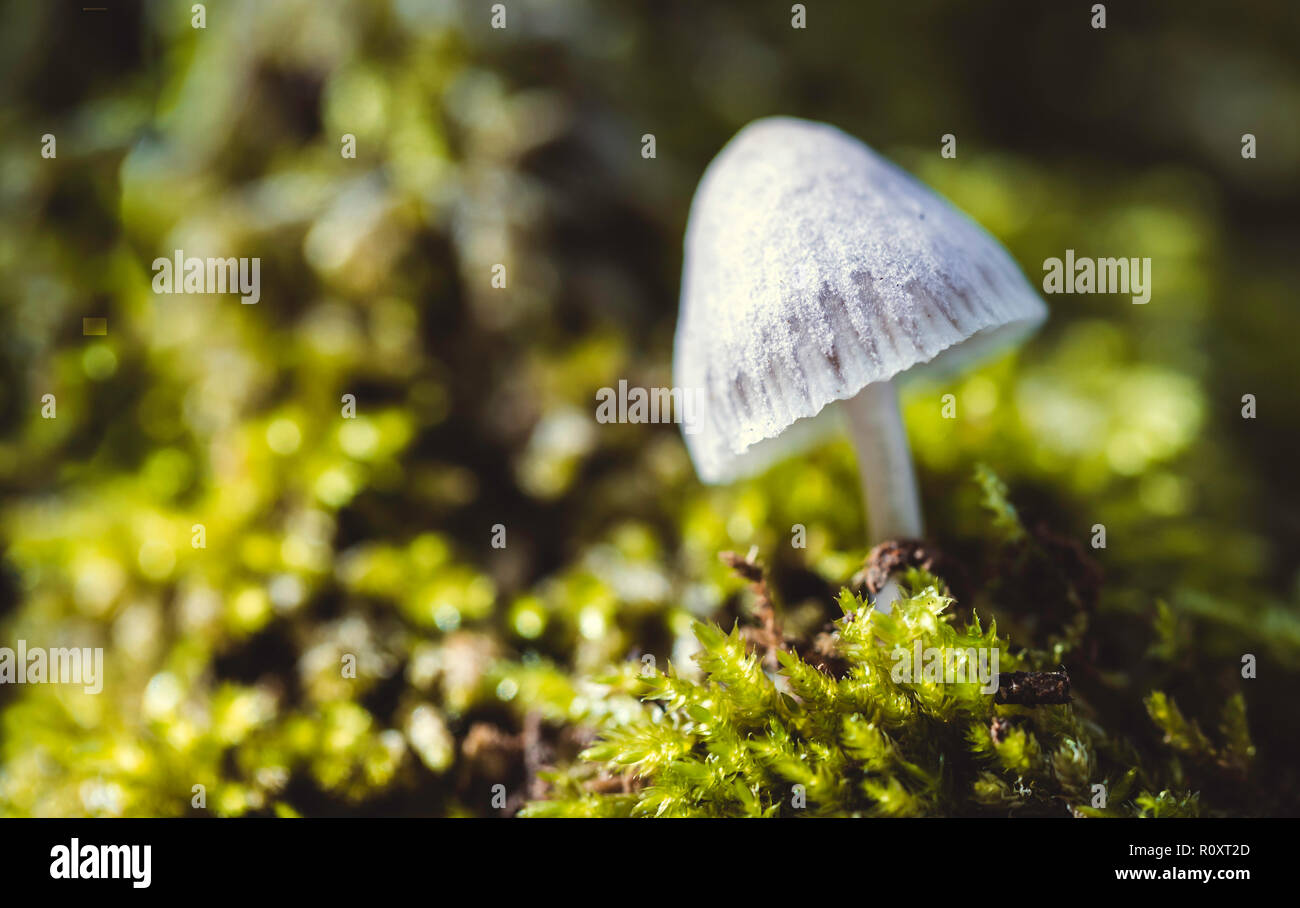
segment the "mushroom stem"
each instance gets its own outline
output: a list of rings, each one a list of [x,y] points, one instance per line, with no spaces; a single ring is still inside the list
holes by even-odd
[[[871,546],[889,539],[918,538],[923,534],[922,515],[910,451],[899,408],[896,390],[890,380],[868,384],[854,397],[844,402],[857,456],[866,509],[868,534]]]

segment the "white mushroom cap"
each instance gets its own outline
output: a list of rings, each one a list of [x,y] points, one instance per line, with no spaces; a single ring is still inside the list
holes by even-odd
[[[685,437],[698,474],[705,482],[724,482],[756,472],[816,440],[835,424],[815,417],[833,401],[851,398],[867,385],[892,379],[919,364],[960,368],[1021,340],[1045,318],[1048,310],[1005,249],[983,229],[934,192],[854,138],[829,125],[780,117],[754,121],[739,132],[709,165],[694,196],[686,233],[680,310],[675,342],[674,384],[686,393],[703,391],[702,411]]]

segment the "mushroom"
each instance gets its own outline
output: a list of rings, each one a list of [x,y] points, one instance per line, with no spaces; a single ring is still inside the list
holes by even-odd
[[[675,338],[674,385],[700,397],[700,411],[685,439],[698,475],[706,483],[725,483],[754,473],[811,445],[835,425],[830,411],[842,410],[856,451],[871,543],[924,534],[919,498],[895,383],[904,374],[962,369],[1023,339],[1046,318],[1047,309],[1007,251],[989,234],[945,200],[862,143],[830,125],[783,117],[760,119],[743,128],[709,165],[693,198],[686,231],[679,319]],[[876,599],[884,607],[891,602],[883,589]]]

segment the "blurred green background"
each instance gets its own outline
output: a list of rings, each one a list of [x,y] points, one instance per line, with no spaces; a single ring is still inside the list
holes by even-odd
[[[988,528],[970,475],[981,461],[1003,477],[1024,514],[1085,547],[1101,522],[1109,545],[1094,553],[1106,577],[1077,684],[1119,730],[1158,747],[1140,698],[1159,686],[1208,726],[1232,691],[1244,692],[1263,780],[1236,802],[1241,812],[1300,813],[1296,774],[1300,623],[1296,338],[1300,336],[1300,19],[1292,2],[1109,4],[1106,30],[1090,28],[1091,3],[807,3],[807,29],[792,29],[789,2],[507,2],[507,29],[491,29],[491,4],[432,0],[208,2],[205,30],[191,27],[191,2],[13,3],[0,6],[0,548],[0,645],[104,646],[106,683],[98,697],[64,685],[0,686],[0,815],[492,814],[490,786],[506,785],[510,811],[545,792],[536,770],[572,757],[605,717],[629,706],[587,678],[643,653],[686,666],[694,617],[732,623],[743,586],[716,561],[719,550],[759,548],[787,590],[791,626],[815,626],[866,550],[852,451],[838,442],[730,488],[699,485],[675,425],[597,425],[594,392],[604,385],[669,386],[682,236],[692,191],[710,157],[751,118],[782,113],[831,122],[882,151],[969,213],[1007,246],[1036,286],[1051,255],[1152,257],[1154,293],[1145,307],[1119,295],[1051,296],[1049,324],[1017,354],[943,386],[914,386],[904,400],[931,533],[977,575]],[[178,247],[193,255],[261,257],[262,300],[152,294],[150,262]],[[1053,605],[982,597],[1014,642],[1051,639]],[[106,317],[107,335],[83,336],[82,318]],[[1242,654],[1259,656],[1259,678],[1240,679]],[[958,419],[940,418],[944,393],[958,396]],[[794,523],[808,527],[807,549],[788,545]],[[939,157],[943,134],[957,136],[957,159]],[[1242,134],[1257,136],[1258,158],[1242,159]],[[340,418],[342,395],[355,394],[357,419]],[[57,419],[41,418],[42,395],[56,395]],[[1242,395],[1257,396],[1257,418],[1242,419]],[[357,158],[340,157],[342,135],[356,136]],[[42,135],[56,135],[57,158],[41,157]],[[357,657],[357,678],[340,676],[344,653]],[[656,135],[657,158],[641,157],[643,134]]]

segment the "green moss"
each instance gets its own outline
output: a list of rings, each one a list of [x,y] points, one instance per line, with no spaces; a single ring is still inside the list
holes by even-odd
[[[647,704],[635,718],[609,726],[582,757],[589,765],[552,778],[558,796],[526,807],[524,815],[733,816],[855,815],[886,816],[1018,814],[1161,815],[1194,813],[1198,807],[1194,792],[1127,795],[1135,779],[1158,785],[1158,779],[1128,768],[1117,747],[1073,705],[1026,707],[1000,704],[976,682],[948,683],[941,679],[898,680],[900,658],[919,643],[923,650],[997,652],[1002,671],[1014,670],[1022,661],[997,634],[996,625],[956,627],[940,580],[913,569],[904,582],[909,591],[886,615],[846,590],[839,597],[844,616],[835,622],[838,653],[848,661],[847,674],[835,679],[787,650],[780,654],[781,671],[769,676],[737,628],[728,633],[710,623],[697,624],[699,681],[672,670],[608,679],[612,687],[638,694]],[[592,769],[628,776],[634,793],[582,794],[582,781],[592,777]],[[1169,711],[1152,711],[1158,722],[1178,729],[1172,744],[1179,749],[1208,746]],[[1095,783],[1108,787],[1106,809],[1093,808]]]
[[[777,655],[780,668],[766,671],[761,654],[737,625],[729,632],[710,622],[696,622],[692,630],[699,647],[688,669],[642,670],[633,665],[602,680],[609,690],[638,697],[644,705],[629,717],[605,719],[599,740],[581,754],[581,762],[547,776],[552,794],[525,807],[524,816],[944,816],[961,815],[1190,816],[1240,808],[1239,803],[1206,804],[1195,784],[1201,781],[1235,801],[1256,757],[1240,692],[1224,703],[1220,743],[1216,744],[1160,690],[1147,695],[1144,706],[1153,725],[1131,737],[1105,728],[1092,704],[1077,692],[1069,704],[1029,706],[1003,702],[973,669],[982,654],[996,672],[1051,668],[1091,641],[1084,605],[1067,575],[1062,582],[1076,613],[1045,648],[1015,647],[975,613],[963,624],[943,579],[912,567],[900,577],[904,595],[885,613],[843,588],[829,641],[842,668],[830,674],[827,659],[805,659],[806,641],[790,641]],[[1054,553],[1025,529],[1001,479],[982,466],[975,477],[1005,557],[1003,587],[1026,570],[1039,577]],[[1167,607],[1151,631],[1163,650],[1179,651],[1167,628]],[[601,794],[611,779],[622,779],[621,790]],[[952,656],[949,676],[934,654]],[[908,671],[919,658],[933,671]]]
[[[706,21],[611,8],[558,27],[498,33],[412,3],[352,3],[322,32],[286,26],[286,6],[262,3],[199,30],[135,4],[119,11],[140,42],[119,42],[79,68],[39,36],[72,36],[60,4],[34,4],[13,22],[12,124],[0,137],[12,217],[0,218],[0,262],[13,277],[0,361],[0,640],[104,647],[103,693],[0,685],[0,815],[500,814],[485,792],[505,783],[511,811],[628,814],[657,786],[668,808],[790,812],[790,785],[804,784],[810,812],[1300,812],[1294,743],[1300,739],[1300,589],[1295,579],[1293,413],[1274,389],[1293,386],[1294,361],[1277,345],[1300,332],[1291,265],[1249,181],[1203,181],[1192,158],[1168,168],[1169,110],[1140,117],[1159,166],[1118,159],[1043,162],[968,123],[963,167],[934,155],[926,97],[975,110],[989,86],[913,66],[896,104],[815,112],[828,59],[877,59],[937,40],[928,18],[902,15],[880,30],[871,4],[845,4],[845,27],[790,41],[785,23],[730,0]],[[700,486],[675,425],[594,425],[593,392],[616,381],[669,385],[682,230],[693,181],[740,122],[777,108],[832,119],[857,136],[895,136],[884,150],[984,223],[1025,267],[1070,248],[1157,256],[1160,286],[1148,307],[1101,295],[1053,299],[1050,324],[1018,353],[936,386],[909,385],[903,401],[932,537],[956,565],[934,589],[945,607],[920,629],[871,618],[874,633],[987,636],[994,615],[1005,669],[1072,670],[1073,707],[988,707],[987,696],[869,682],[876,646],[840,638],[859,676],[826,676],[808,653],[862,559],[863,521],[852,449],[837,441],[727,488]],[[181,243],[264,258],[262,302],[153,296],[149,263]],[[748,622],[744,586],[716,556],[756,545],[770,560],[784,626],[803,654],[749,665],[728,629]],[[613,743],[696,725],[719,737],[716,756],[694,730],[689,753],[669,765],[573,760],[598,729]],[[782,60],[782,76],[739,94],[698,72],[697,36],[728,33],[717,72],[747,73],[757,50]],[[646,700],[650,657],[700,703]],[[1110,545],[1087,552],[1106,576],[1095,584],[1070,554],[1101,523]],[[1151,67],[1149,99],[1184,90],[1177,67]],[[872,67],[839,67],[849,97],[872,90]],[[484,275],[495,261],[509,264],[509,288],[492,289]],[[58,158],[40,159],[32,137],[59,135]],[[637,138],[659,131],[659,159],[641,159]],[[108,318],[108,335],[83,336],[82,317]],[[1240,396],[1259,395],[1259,419],[1241,419]],[[1090,807],[1096,782],[1109,783],[1111,808]],[[338,156],[343,132],[358,136],[358,159]],[[982,730],[995,714],[1009,722],[997,744]],[[356,395],[356,419],[341,418],[341,395]],[[193,785],[206,785],[207,808],[192,807]],[[1246,655],[1258,662],[1258,679],[1239,675]]]

